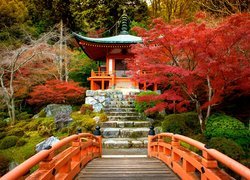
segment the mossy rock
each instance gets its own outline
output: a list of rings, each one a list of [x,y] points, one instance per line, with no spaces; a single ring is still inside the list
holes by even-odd
[[[17,142],[19,139],[17,136],[8,136],[4,138],[0,141],[0,149],[5,149],[15,146]]]

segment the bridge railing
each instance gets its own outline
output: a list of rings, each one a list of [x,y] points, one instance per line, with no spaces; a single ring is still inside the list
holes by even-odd
[[[169,133],[163,133],[155,135],[152,134],[148,136],[148,157],[155,157],[161,160],[165,163],[179,176],[183,179],[200,179],[205,180],[209,179],[213,180],[220,179],[231,179],[233,178],[218,166],[218,162],[222,163],[225,166],[233,171],[244,179],[250,179],[250,170],[246,167],[238,162],[216,150],[208,148],[202,143],[182,135],[175,134]],[[183,143],[188,144],[200,150],[201,155],[189,150],[181,145]]]
[[[91,160],[97,157],[101,157],[102,151],[102,140],[101,136],[95,136],[91,134],[87,133],[81,133],[74,135],[70,136],[63,139],[59,142],[50,147],[46,150],[43,150],[33,156],[0,178],[2,180],[28,179],[40,180],[57,179],[74,179],[75,175],[79,173],[83,166],[87,164]],[[29,175],[30,169],[37,165],[39,166],[36,171]],[[62,148],[66,149],[56,155],[57,151],[61,151]]]

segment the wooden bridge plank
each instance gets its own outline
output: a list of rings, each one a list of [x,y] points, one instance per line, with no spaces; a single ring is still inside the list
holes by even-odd
[[[152,180],[152,178],[155,180],[163,180],[161,179],[175,180],[179,179],[164,163],[157,159],[153,158],[147,158],[101,158],[95,159],[86,165],[81,171],[75,179],[76,180],[96,180],[101,178],[103,180],[131,180],[129,179],[138,180]]]

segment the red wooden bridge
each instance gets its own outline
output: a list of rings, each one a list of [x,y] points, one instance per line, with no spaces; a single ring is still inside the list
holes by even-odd
[[[46,150],[41,151],[24,162],[0,178],[2,180],[28,179],[37,180],[45,180],[56,179],[60,180],[81,179],[150,179],[200,179],[205,180],[209,179],[213,180],[220,179],[234,179],[217,165],[219,162],[236,173],[243,179],[250,179],[250,169],[236,161],[214,149],[210,149],[202,143],[187,137],[181,135],[169,133],[163,133],[154,135],[152,127],[148,137],[148,157],[140,158],[102,158],[102,138],[98,132],[96,136],[88,133],[82,133],[65,138],[56,144]],[[195,147],[200,150],[200,153],[195,153],[182,146],[181,143],[185,143]],[[37,167],[37,170],[31,173],[33,167]]]

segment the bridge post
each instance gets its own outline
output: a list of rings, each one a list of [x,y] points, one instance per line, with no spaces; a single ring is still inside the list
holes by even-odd
[[[102,138],[100,128],[100,126],[96,126],[94,133],[93,131],[93,135],[94,135],[98,138],[99,146],[100,158],[102,155]]]
[[[152,140],[155,135],[155,133],[154,126],[150,126],[150,129],[148,135],[148,157],[152,157],[151,146],[150,148]]]

